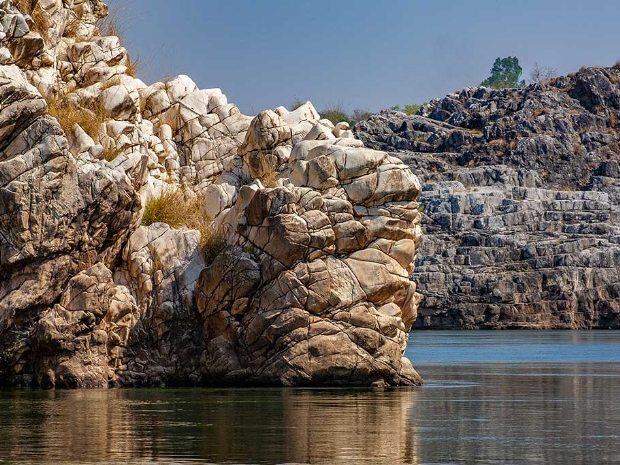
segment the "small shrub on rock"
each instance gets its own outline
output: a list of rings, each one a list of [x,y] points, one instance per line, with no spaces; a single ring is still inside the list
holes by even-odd
[[[159,196],[151,199],[147,202],[142,220],[142,225],[147,226],[159,222],[168,224],[171,228],[176,229],[183,226],[189,229],[197,230],[201,233],[200,247],[206,262],[210,264],[225,246],[225,242],[222,232],[212,228],[210,217],[202,212],[200,207],[202,199],[200,197],[190,198],[180,189],[166,191]]]
[[[120,152],[118,148],[112,145],[107,148],[104,148],[102,155],[101,153],[101,158],[109,162],[111,162],[116,159]]]
[[[107,118],[105,110],[98,100],[91,103],[79,106],[72,102],[70,102],[65,99],[51,98],[47,99],[48,109],[48,113],[56,119],[60,125],[63,131],[67,134],[73,131],[73,127],[77,124],[92,138],[96,141],[98,140],[98,133],[101,123],[105,122]]]
[[[351,120],[344,107],[341,103],[339,103],[334,105],[330,105],[322,111],[320,113],[321,118],[330,120],[334,125],[341,122],[347,122],[352,126],[356,123]]]

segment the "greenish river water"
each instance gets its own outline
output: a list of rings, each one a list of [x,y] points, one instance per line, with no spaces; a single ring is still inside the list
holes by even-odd
[[[179,464],[202,463],[267,464],[297,463],[400,464],[537,464],[591,464],[620,463],[620,332],[413,332],[407,353],[428,383],[423,388],[372,390],[322,389],[230,389],[50,391],[0,391],[0,464],[48,463],[53,464]]]

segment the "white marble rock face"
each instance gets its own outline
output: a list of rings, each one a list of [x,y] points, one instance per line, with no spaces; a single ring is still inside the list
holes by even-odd
[[[346,123],[324,121],[309,101],[292,112],[282,107],[246,117],[219,89],[201,89],[186,75],[148,86],[133,75],[131,58],[116,36],[102,36],[99,25],[108,8],[98,0],[81,1],[37,0],[22,12],[14,1],[0,0],[0,110],[0,353],[0,380],[13,385],[84,387],[185,384],[336,385],[413,385],[422,381],[403,354],[421,297],[409,278],[422,237],[417,202],[421,189],[418,179],[401,161],[383,152],[365,148]],[[207,242],[200,231],[161,222],[140,226],[148,202],[178,190],[194,201],[214,240]]]

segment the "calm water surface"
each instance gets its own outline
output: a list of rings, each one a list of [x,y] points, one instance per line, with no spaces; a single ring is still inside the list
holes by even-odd
[[[620,332],[414,332],[407,353],[428,383],[424,388],[375,390],[294,389],[58,391],[54,392],[0,391],[0,464],[52,463],[57,464],[184,464],[197,463],[274,464],[284,463],[453,464],[485,463],[494,464],[591,464],[620,463]]]

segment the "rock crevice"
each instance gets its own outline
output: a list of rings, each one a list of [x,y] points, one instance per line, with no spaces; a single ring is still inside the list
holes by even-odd
[[[310,102],[289,113],[284,107],[244,116],[219,89],[200,89],[187,75],[149,86],[133,76],[132,61],[116,36],[102,36],[100,26],[108,8],[99,1],[0,1],[0,371],[0,382],[10,385],[77,388],[88,387],[169,385],[413,385],[422,381],[404,355],[408,331],[415,320],[420,297],[409,277],[422,236],[417,200],[422,189],[417,178],[399,158],[364,147],[347,125],[322,120]],[[181,209],[189,216],[176,222],[158,211]]]
[[[480,328],[586,329],[620,327],[620,274],[618,170],[620,70],[613,68],[582,68],[578,73],[520,89],[495,90],[472,87],[429,103],[415,116],[386,110],[355,127],[356,135],[371,148],[390,151],[410,166],[423,181],[420,203],[426,235],[412,276],[424,298],[414,327],[435,329]]]

